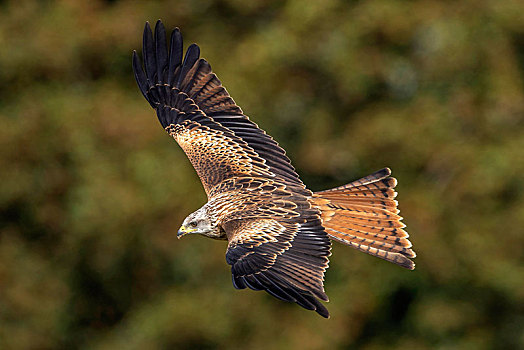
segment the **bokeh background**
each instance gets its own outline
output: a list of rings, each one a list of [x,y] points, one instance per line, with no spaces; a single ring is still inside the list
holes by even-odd
[[[390,0],[350,1],[240,1],[35,1],[0,1],[0,349],[516,349],[524,346],[524,2],[517,0],[408,1]],[[259,292],[233,290],[225,257],[225,243],[192,236],[179,241],[174,236],[183,218],[207,200],[194,170],[174,141],[167,136],[136,87],[131,68],[131,50],[140,50],[143,24],[162,18],[168,29],[179,25],[187,43],[197,42],[230,93],[246,113],[283,145],[306,184],[315,191],[343,184],[388,165],[397,177],[400,207],[418,255],[416,271],[409,271],[335,243],[325,286],[330,298],[330,320]]]

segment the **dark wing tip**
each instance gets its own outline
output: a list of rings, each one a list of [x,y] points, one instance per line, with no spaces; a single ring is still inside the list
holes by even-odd
[[[180,31],[178,27],[177,27],[171,32],[170,45],[169,63],[168,70],[167,83],[172,86],[175,75],[175,68],[181,64],[183,51],[183,39]]]
[[[191,69],[198,59],[200,55],[200,49],[198,45],[194,43],[188,47],[188,48],[185,56],[183,65],[189,67],[187,68]]]
[[[132,65],[134,73],[135,78],[138,86],[141,92],[148,101],[149,101],[149,99],[147,95],[148,86],[147,79],[142,68],[142,66],[137,54],[136,50],[133,50],[132,59]]]
[[[157,82],[162,83],[164,82],[164,72],[166,71],[168,64],[168,54],[166,36],[166,31],[163,24],[159,19],[155,26],[155,38],[154,36],[156,63],[157,70],[156,72]]]
[[[182,82],[191,68],[192,68],[197,61],[200,55],[200,49],[198,45],[194,43],[188,47],[183,61],[181,70],[176,85],[180,86]]]
[[[156,72],[156,54],[154,46],[155,46],[154,42],[153,35],[149,22],[146,21],[143,34],[143,51],[142,53],[144,62],[144,66],[146,75],[150,82],[154,82],[154,76]]]
[[[326,307],[321,303],[319,301],[316,305],[316,307],[317,307],[315,311],[321,316],[327,319],[331,318],[330,317],[330,314]]]
[[[280,279],[270,272],[261,273],[248,276],[240,277],[250,289],[260,291],[258,290],[263,290],[274,297],[281,300],[289,302],[293,302],[306,309],[314,311],[323,317],[329,318],[329,312],[325,306],[316,297],[312,292],[297,290],[292,286],[280,280]],[[250,283],[253,279],[255,283]]]
[[[200,50],[199,46],[195,43],[193,43],[188,47],[188,51],[192,50],[196,50],[196,56],[198,57],[200,54]]]
[[[132,56],[132,64],[135,78],[141,92],[154,109],[159,103],[166,102],[169,98],[165,92],[154,88],[155,84],[162,85],[166,83],[170,84],[174,81],[173,77],[177,68],[181,65],[183,49],[182,37],[179,29],[175,28],[171,35],[171,46],[169,52],[168,50],[165,26],[160,19],[156,23],[153,33],[149,21],[145,22],[143,33],[142,60],[139,59],[138,53],[134,50]]]

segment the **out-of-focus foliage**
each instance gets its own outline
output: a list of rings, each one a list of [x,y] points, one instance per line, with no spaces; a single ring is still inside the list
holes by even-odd
[[[319,1],[35,1],[0,1],[0,349],[47,349],[64,348],[117,349],[189,348],[220,349],[343,349],[501,349],[524,348],[524,2],[516,0],[456,1],[421,0]],[[284,146],[306,184],[314,191],[345,183],[385,166],[391,167],[398,181],[400,207],[418,255],[413,273],[335,243],[326,282],[331,320],[258,292],[233,290],[224,257],[225,243],[191,236],[177,242],[174,235],[184,217],[205,202],[205,194],[185,155],[165,133],[136,87],[131,70],[131,50],[140,48],[143,23],[159,18],[169,27],[180,26],[187,43],[196,42],[240,107]]]

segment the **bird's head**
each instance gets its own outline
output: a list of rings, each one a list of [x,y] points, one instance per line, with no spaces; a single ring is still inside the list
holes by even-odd
[[[185,218],[182,225],[178,231],[177,238],[180,238],[188,234],[199,234],[213,238],[218,238],[220,234],[220,230],[211,219],[204,207],[202,207]]]

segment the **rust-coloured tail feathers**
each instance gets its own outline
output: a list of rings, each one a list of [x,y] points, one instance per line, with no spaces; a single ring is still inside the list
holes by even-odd
[[[313,201],[321,211],[323,225],[330,238],[369,254],[394,263],[409,269],[414,269],[415,265],[410,258],[414,258],[417,254],[411,249],[412,243],[408,240],[409,234],[403,229],[406,225],[401,222],[402,218],[398,213],[395,187],[397,183],[396,178],[390,177],[391,171],[388,167],[343,186],[319,192],[313,194]]]

